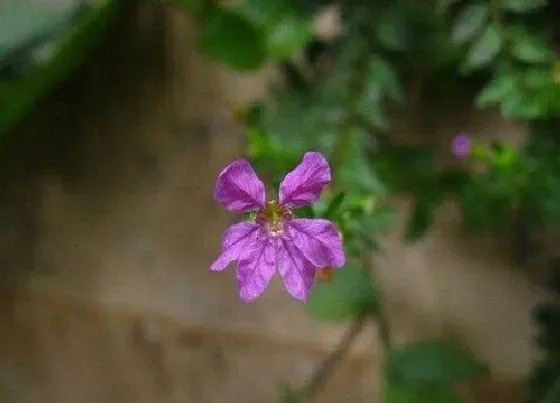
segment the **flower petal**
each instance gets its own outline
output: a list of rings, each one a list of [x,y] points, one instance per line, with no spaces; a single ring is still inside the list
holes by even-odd
[[[288,208],[296,208],[304,206],[318,200],[323,189],[331,180],[330,168],[327,161],[323,155],[317,152],[307,152],[304,156],[302,162],[293,170],[286,175],[280,185],[279,196],[279,200],[281,205]]]
[[[278,249],[278,268],[286,289],[291,296],[303,302],[306,302],[310,290],[313,284],[315,275],[315,268],[313,264],[307,260],[303,254],[292,244],[290,240],[282,239]]]
[[[276,265],[277,257],[275,245],[272,240],[263,237],[251,245],[251,251],[239,262],[236,274],[236,278],[239,286],[239,294],[241,299],[245,302],[249,302],[255,299],[261,295],[267,287],[276,270]]]
[[[286,223],[289,234],[295,245],[311,263],[317,267],[328,267],[337,268],[345,265],[345,255],[341,239],[338,232],[330,221],[322,219],[294,219]]]
[[[250,164],[245,160],[237,160],[230,164],[221,171],[217,179],[214,195],[215,200],[221,204],[231,212],[246,212],[259,209],[263,207],[265,202],[265,188],[263,183],[258,177]]]
[[[259,227],[257,225],[250,222],[242,222],[231,226],[230,226],[223,235],[222,242],[221,254],[213,263],[210,268],[211,271],[223,271],[232,261],[241,259],[243,257],[249,252],[251,244],[255,242]]]

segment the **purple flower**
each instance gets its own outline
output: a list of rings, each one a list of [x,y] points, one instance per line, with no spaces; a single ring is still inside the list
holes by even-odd
[[[466,157],[470,153],[471,149],[471,143],[470,138],[466,135],[458,135],[453,138],[451,148],[452,152],[456,157],[461,158]]]
[[[290,210],[310,204],[318,199],[323,189],[331,180],[330,168],[325,158],[319,152],[307,152],[298,166],[286,175],[280,185],[278,201],[265,201],[265,187],[248,162],[242,159],[232,162],[221,171],[217,179],[214,198],[228,210],[235,213],[257,212],[255,219],[235,224],[229,227],[223,236],[221,254],[210,267],[210,271],[222,271],[233,261],[237,261],[236,279],[238,283],[240,298],[247,302],[255,299],[263,293],[277,269],[288,293],[298,300],[305,301],[314,281],[316,268],[339,268],[345,264],[345,256],[341,239],[338,232],[330,221],[322,219],[295,219]]]

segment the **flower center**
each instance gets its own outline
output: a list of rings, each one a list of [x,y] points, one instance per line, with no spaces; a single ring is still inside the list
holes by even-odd
[[[291,218],[291,212],[285,208],[281,207],[277,201],[273,200],[268,202],[264,208],[257,213],[256,221],[258,225],[263,225],[270,237],[281,237],[284,232],[284,225],[286,220]]]

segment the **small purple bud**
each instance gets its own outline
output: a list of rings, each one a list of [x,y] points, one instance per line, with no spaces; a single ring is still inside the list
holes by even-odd
[[[451,150],[454,155],[459,158],[463,158],[469,155],[471,148],[471,142],[470,138],[466,135],[458,135],[453,138],[451,145]]]

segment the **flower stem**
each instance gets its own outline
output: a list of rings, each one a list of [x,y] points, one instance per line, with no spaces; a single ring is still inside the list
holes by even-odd
[[[365,315],[359,315],[347,329],[341,340],[327,358],[322,363],[317,370],[304,386],[300,390],[295,401],[292,403],[308,401],[316,392],[322,389],[334,371],[339,362],[343,359],[351,346],[364,327],[367,316]]]

